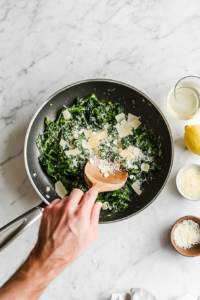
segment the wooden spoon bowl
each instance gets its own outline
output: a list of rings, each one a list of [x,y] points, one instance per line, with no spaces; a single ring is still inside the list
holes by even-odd
[[[194,216],[185,216],[178,220],[173,226],[171,232],[171,237],[170,235],[172,245],[177,252],[184,256],[191,257],[199,256],[200,254],[200,244],[196,244],[191,248],[187,249],[183,249],[176,245],[176,244],[174,240],[174,232],[175,228],[179,225],[179,223],[183,222],[185,220],[192,220],[200,225],[200,218],[198,218]]]
[[[125,184],[127,180],[128,174],[129,173],[122,169],[118,170],[120,171],[115,171],[114,174],[110,174],[107,178],[105,178],[103,172],[102,174],[99,168],[98,169],[98,164],[96,160],[95,159],[93,164],[91,164],[88,160],[88,162],[85,167],[84,174],[84,176],[85,180],[89,187],[96,187],[99,191],[100,192],[114,191],[119,189]]]

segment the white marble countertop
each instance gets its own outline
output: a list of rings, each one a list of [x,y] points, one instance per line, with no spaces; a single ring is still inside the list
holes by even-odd
[[[167,111],[166,102],[168,92],[180,78],[189,75],[199,75],[200,46],[200,2],[191,0],[133,1],[112,0],[108,1],[86,0],[50,1],[6,1],[1,1],[0,21],[0,85],[1,89],[0,100],[0,129],[1,135],[0,154],[0,227],[42,201],[33,189],[26,174],[23,161],[23,148],[25,132],[32,116],[38,107],[54,92],[70,83],[89,78],[106,78],[120,80],[136,87],[148,95],[163,111],[171,127],[174,139],[175,149],[174,165],[167,185],[154,203],[141,213],[123,222],[99,226],[99,237],[83,256],[70,266],[49,285],[40,299],[107,300],[112,292],[128,292],[131,287],[143,287],[160,299],[171,300],[189,291],[200,293],[199,275],[200,258],[189,258],[183,257],[174,251],[170,243],[169,236],[172,225],[180,217],[191,214],[199,216],[200,212],[200,202],[191,202],[181,197],[176,188],[175,177],[178,170],[187,163],[200,163],[200,158],[187,150],[183,143],[184,125],[198,123],[198,118],[187,122],[175,120]],[[39,221],[19,237],[0,254],[0,285],[6,281],[27,256],[36,241]],[[129,248],[124,248],[123,244],[129,244]]]

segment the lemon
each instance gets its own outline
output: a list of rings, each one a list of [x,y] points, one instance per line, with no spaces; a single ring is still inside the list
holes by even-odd
[[[200,155],[200,125],[189,125],[185,127],[184,141],[186,146],[189,150],[195,154]]]

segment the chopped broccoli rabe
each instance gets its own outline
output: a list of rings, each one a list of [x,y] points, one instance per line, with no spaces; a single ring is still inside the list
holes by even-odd
[[[113,125],[107,128],[107,132],[111,138],[110,145],[114,146],[113,141],[117,138],[118,134],[115,126],[117,123],[115,116],[124,112],[122,105],[116,102],[112,102],[102,99],[98,99],[94,94],[84,99],[78,99],[75,105],[66,108],[70,113],[71,117],[68,119],[64,119],[62,111],[56,121],[50,121],[47,115],[45,122],[46,126],[44,133],[39,134],[37,141],[37,146],[40,151],[39,161],[43,168],[46,174],[53,178],[54,182],[61,181],[68,192],[75,188],[78,188],[86,192],[88,187],[84,179],[84,167],[90,157],[89,151],[83,149],[82,143],[85,138],[84,129],[95,131],[105,130],[105,125]],[[131,194],[135,193],[130,186],[138,179],[142,185],[143,182],[150,182],[153,178],[153,171],[156,169],[161,169],[161,161],[162,153],[160,140],[152,130],[147,130],[141,125],[136,130],[132,129],[132,134],[121,139],[122,149],[132,146],[139,148],[148,160],[140,160],[134,163],[134,168],[128,168],[125,164],[124,166],[127,170],[129,174],[127,182],[121,189],[113,192],[100,193],[96,201],[108,202],[112,213],[125,210],[129,204]],[[99,144],[99,154],[101,159],[119,160],[119,156],[106,144]],[[76,156],[67,156],[64,151],[74,149],[79,148],[80,154]],[[141,167],[142,163],[148,163],[149,167],[149,172],[142,172]],[[60,144],[60,140],[66,141],[65,149]],[[78,132],[78,136],[73,137],[74,132]]]

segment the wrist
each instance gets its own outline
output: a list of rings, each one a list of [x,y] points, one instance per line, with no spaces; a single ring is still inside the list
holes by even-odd
[[[38,261],[34,257],[32,251],[31,253],[25,262],[21,266],[17,271],[3,286],[0,291],[0,298],[7,300],[14,299],[12,300],[23,299],[37,300],[42,292],[46,287],[50,281],[47,276],[44,276],[43,270],[40,265]]]
[[[49,271],[50,266],[48,264],[48,260],[43,260],[39,258],[35,255],[35,247],[31,252],[29,256],[25,262],[22,266],[22,271],[24,274],[25,280],[31,280],[33,284],[33,286],[38,286],[39,289],[44,289],[55,276],[53,275],[51,271]],[[23,268],[24,270],[25,272],[23,272]],[[26,269],[27,270],[29,271],[26,272]]]
[[[58,258],[56,254],[53,250],[51,254],[49,254],[49,251],[46,251],[39,248],[37,244],[36,245],[31,252],[26,262],[29,266],[31,269],[30,276],[35,279],[37,283],[40,282],[40,285],[45,288],[48,284],[51,281],[60,273],[70,264],[70,260],[67,264],[66,260],[62,260],[59,256]]]

